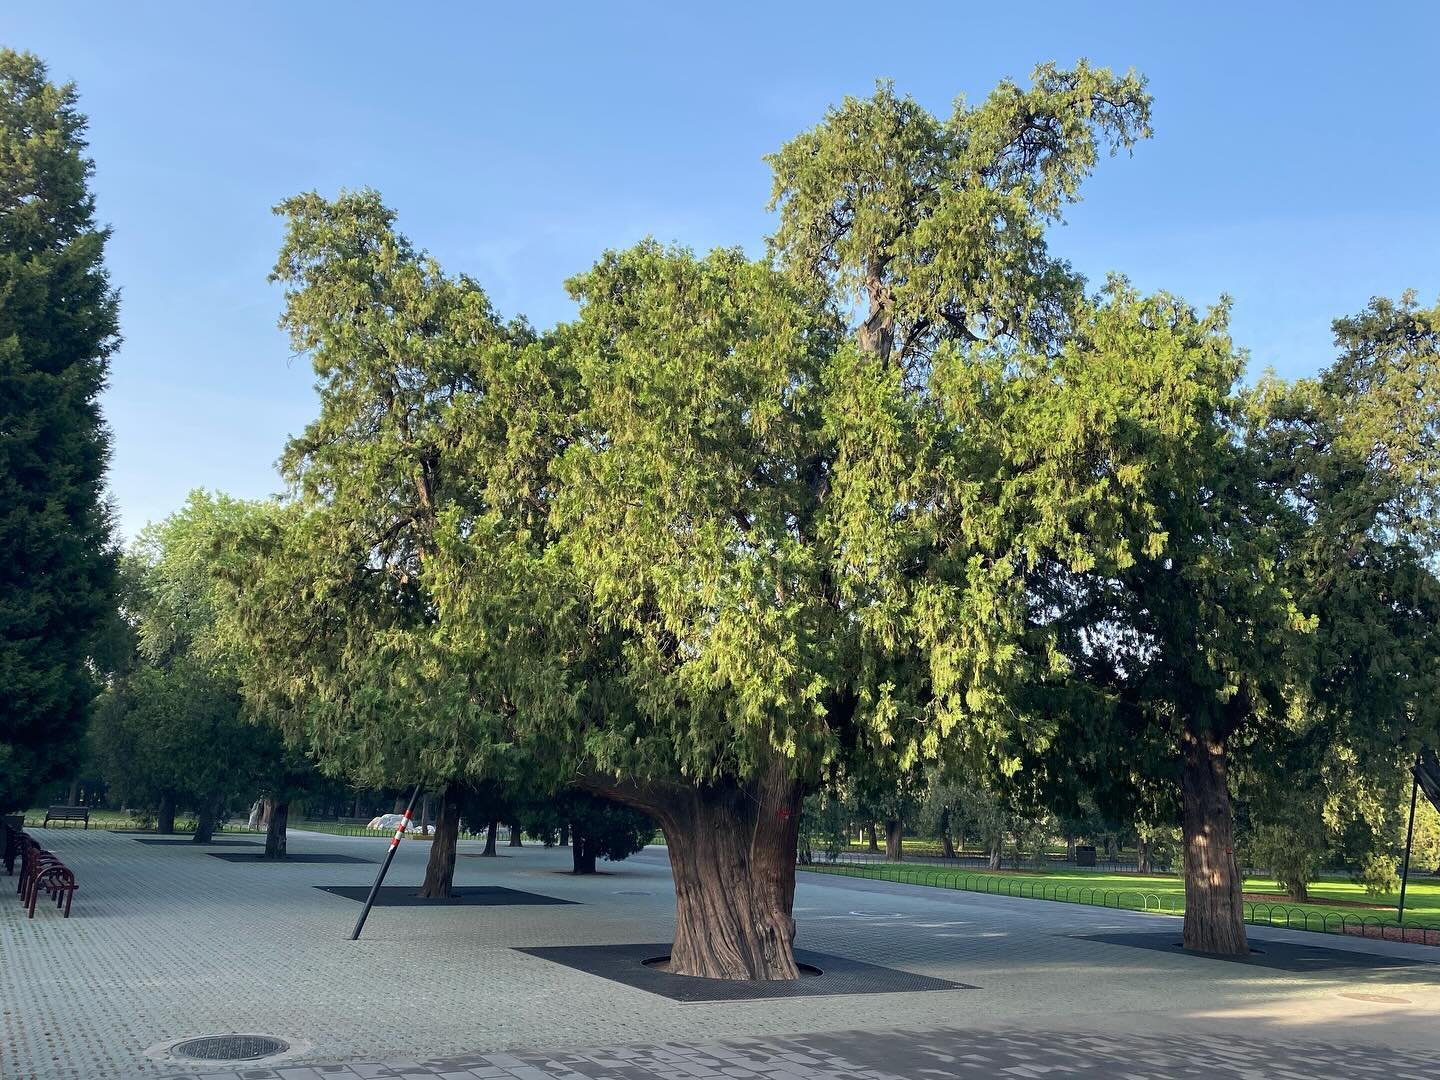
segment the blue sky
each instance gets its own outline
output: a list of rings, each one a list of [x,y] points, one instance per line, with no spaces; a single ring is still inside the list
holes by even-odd
[[[281,233],[268,208],[295,191],[372,185],[399,211],[401,227],[447,266],[479,277],[500,309],[544,326],[571,313],[562,282],[605,250],[651,235],[701,248],[739,242],[758,255],[769,227],[766,153],[819,120],[826,105],[886,77],[937,112],[961,92],[977,100],[1002,76],[1025,77],[1037,61],[1078,58],[1147,73],[1155,99],[1155,139],[1102,166],[1051,243],[1094,279],[1120,269],[1145,289],[1167,288],[1202,304],[1232,294],[1235,338],[1252,352],[1252,368],[1308,375],[1330,358],[1330,319],[1359,309],[1370,296],[1416,288],[1427,301],[1440,295],[1440,145],[1434,64],[1440,4],[1207,4],[692,4],[8,3],[0,13],[0,43],[41,54],[55,78],[77,81],[90,122],[100,218],[115,228],[107,262],[122,293],[123,347],[115,359],[105,409],[116,438],[110,483],[125,534],[172,511],[197,485],[253,498],[277,491],[274,458],[315,411],[310,372],[275,327],[280,291],[265,282]]]

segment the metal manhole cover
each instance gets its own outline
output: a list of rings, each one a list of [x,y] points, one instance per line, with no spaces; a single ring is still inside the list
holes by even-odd
[[[171,1055],[198,1060],[217,1060],[232,1061],[253,1060],[281,1053],[289,1049],[289,1044],[279,1039],[267,1036],[231,1034],[188,1039],[173,1045],[170,1049]]]

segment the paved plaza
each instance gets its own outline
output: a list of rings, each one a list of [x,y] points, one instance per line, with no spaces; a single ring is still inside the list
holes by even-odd
[[[569,852],[528,847],[481,859],[478,844],[461,843],[457,885],[492,886],[570,903],[491,903],[433,908],[376,907],[359,942],[347,939],[360,904],[326,889],[371,882],[387,841],[291,832],[291,852],[365,860],[264,864],[211,857],[244,848],[140,843],[125,834],[55,829],[35,832],[73,867],[81,884],[72,920],[41,909],[32,922],[14,900],[0,903],[0,1076],[22,1080],[204,1076],[233,1078],[408,1077],[623,1080],[690,1077],[765,1077],[771,1080],[962,1076],[1433,1077],[1440,1040],[1440,949],[1277,931],[1256,931],[1257,963],[1238,964],[1133,944],[1179,929],[1178,921],[1132,913],[802,874],[797,895],[798,944],[809,951],[969,988],[729,1001],[677,1001],[527,952],[556,946],[635,945],[665,941],[672,930],[671,886],[663,849],[651,849],[590,879],[567,875]],[[224,1033],[266,1034],[291,1044],[288,1054],[247,1065],[179,1061],[166,1053],[180,1039]],[[417,886],[428,848],[416,840],[403,845],[387,883]]]

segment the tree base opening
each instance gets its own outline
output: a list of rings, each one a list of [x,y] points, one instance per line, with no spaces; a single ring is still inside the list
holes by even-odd
[[[675,975],[680,978],[701,978],[697,976],[671,972],[670,967],[671,958],[669,954],[647,958],[641,961],[642,966],[652,970]],[[800,979],[818,977],[824,974],[823,970],[810,964],[796,962]]]

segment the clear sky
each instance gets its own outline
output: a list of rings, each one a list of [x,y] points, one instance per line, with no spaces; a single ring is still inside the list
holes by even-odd
[[[86,3],[9,1],[0,6],[0,43],[40,54],[55,78],[77,82],[90,123],[100,218],[115,229],[107,263],[122,294],[123,343],[104,404],[115,438],[111,485],[125,534],[175,509],[194,486],[256,497],[279,489],[273,464],[286,438],[314,414],[311,374],[275,327],[280,291],[265,282],[281,233],[268,208],[295,191],[372,185],[399,211],[401,228],[447,266],[480,278],[500,310],[546,326],[572,312],[562,282],[605,250],[650,235],[700,248],[740,243],[758,255],[767,230],[768,172],[760,157],[821,118],[826,105],[886,77],[937,112],[961,92],[977,100],[1003,75],[1024,78],[1038,61],[1080,58],[1150,76],[1156,136],[1129,157],[1105,161],[1051,244],[1095,280],[1112,269],[1203,304],[1231,293],[1236,339],[1252,351],[1252,368],[1303,376],[1330,358],[1329,320],[1412,286],[1431,302],[1440,292],[1440,96],[1436,76],[1440,5],[1430,4],[907,3],[389,4],[359,2]]]

